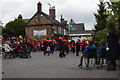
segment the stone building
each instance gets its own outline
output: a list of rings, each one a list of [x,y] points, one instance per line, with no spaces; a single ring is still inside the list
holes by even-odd
[[[26,36],[33,39],[36,38],[44,39],[45,38],[56,39],[60,36],[64,35],[68,36],[69,35],[68,31],[69,33],[69,29],[64,28],[66,32],[65,33],[67,34],[62,34],[62,30],[60,29],[62,29],[60,25],[60,22],[55,19],[56,15],[55,12],[56,14],[55,6],[51,7],[50,7],[49,11],[49,15],[43,12],[42,9],[42,4],[39,2],[37,5],[37,11],[31,19],[23,19],[25,20],[27,24],[26,25]]]

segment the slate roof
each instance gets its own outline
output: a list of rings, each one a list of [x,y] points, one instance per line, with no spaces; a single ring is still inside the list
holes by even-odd
[[[71,25],[73,26],[75,30],[72,30],[70,27],[70,34],[89,34],[93,33],[93,30],[85,30],[85,28],[84,23],[78,23]]]
[[[28,23],[26,20],[27,24],[38,14],[40,14],[44,16],[52,22],[52,24],[59,25],[59,22],[47,14],[43,12],[36,12],[32,18],[28,20]]]
[[[42,14],[47,18],[54,24],[55,24],[59,25],[59,21],[56,20],[52,17],[43,12],[40,13]]]
[[[88,34],[93,33],[93,30],[73,30],[75,31],[71,31],[70,34]]]
[[[84,30],[85,30],[84,25],[84,23],[76,23],[78,24],[73,24],[73,26],[75,30],[75,31]],[[73,31],[72,29],[71,31]]]
[[[31,19],[22,19],[27,23],[29,23],[27,22]]]

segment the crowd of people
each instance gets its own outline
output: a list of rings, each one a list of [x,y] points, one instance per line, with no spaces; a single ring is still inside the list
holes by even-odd
[[[74,53],[76,52],[76,56],[80,56],[79,55],[80,50],[83,50],[87,44],[86,41],[86,40],[79,41],[81,40],[78,39],[75,43],[75,40],[68,41],[67,39],[63,39],[62,37],[58,37],[60,38],[56,41],[57,40],[53,40],[45,39],[41,41],[37,40],[33,40],[28,38],[22,39],[17,40],[16,38],[9,38],[5,41],[3,40],[1,44],[2,50],[2,51],[10,54],[9,57],[10,58],[14,58],[14,57],[22,55],[23,51],[25,53],[30,53],[26,55],[30,55],[31,56],[30,54],[31,52],[42,51],[44,52],[44,55],[49,55],[54,53],[55,50],[60,51],[60,54],[59,55],[61,59],[64,55],[65,58],[65,54],[68,54],[70,50]]]
[[[119,52],[120,48],[119,41],[119,36],[116,32],[116,30],[114,24],[110,23],[109,23],[107,27],[109,31],[109,34],[107,38],[107,42],[102,41],[100,46],[96,46],[92,40],[86,40],[88,39],[81,40],[79,39],[75,41],[76,40],[72,40],[68,41],[68,40],[62,37],[59,37],[57,41],[55,40],[53,40],[45,39],[41,41],[37,40],[33,40],[28,38],[18,40],[14,38],[15,39],[10,39],[6,40],[4,44],[2,44],[2,51],[6,53],[9,53],[9,58],[21,57],[25,57],[26,58],[31,57],[31,52],[42,51],[44,52],[44,56],[45,55],[51,56],[49,55],[54,54],[54,51],[58,50],[59,52],[59,57],[62,58],[66,56],[69,52],[70,51],[76,54],[76,56],[80,56],[80,64],[77,66],[82,66],[83,59],[84,57],[88,57],[89,51],[89,49],[96,49],[96,65],[99,65],[104,63],[104,59],[106,60],[106,64],[108,64],[108,68],[107,69],[108,71],[112,70],[116,70],[116,61],[120,56]],[[87,68],[89,65],[89,58],[87,61]],[[104,54],[102,54],[103,49],[106,53]],[[5,55],[4,59],[6,57]],[[81,55],[80,53],[81,51]]]

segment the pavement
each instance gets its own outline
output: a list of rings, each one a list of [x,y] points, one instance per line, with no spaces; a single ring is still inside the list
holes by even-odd
[[[4,71],[4,75],[3,73],[2,78],[118,78],[118,70],[116,71],[106,71],[107,66],[105,65],[100,69],[96,69],[95,67],[91,67],[88,71],[87,69],[86,71],[85,64],[83,64],[83,68],[79,68],[78,66],[80,57],[79,56],[75,56],[75,53],[71,53],[67,54],[65,58],[59,58],[59,52],[57,51],[55,51],[53,55],[52,53],[50,56],[45,55],[44,57],[43,52],[32,52],[32,58],[27,59],[23,58],[19,58],[7,59],[2,59],[2,71]]]

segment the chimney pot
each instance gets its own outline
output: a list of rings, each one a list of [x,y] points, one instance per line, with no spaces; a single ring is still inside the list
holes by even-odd
[[[37,12],[42,12],[42,4],[39,2],[37,5]]]
[[[21,14],[19,14],[18,19],[22,19],[23,18]]]
[[[55,6],[51,7],[50,7],[49,11],[49,15],[55,19],[56,15],[55,14]]]

